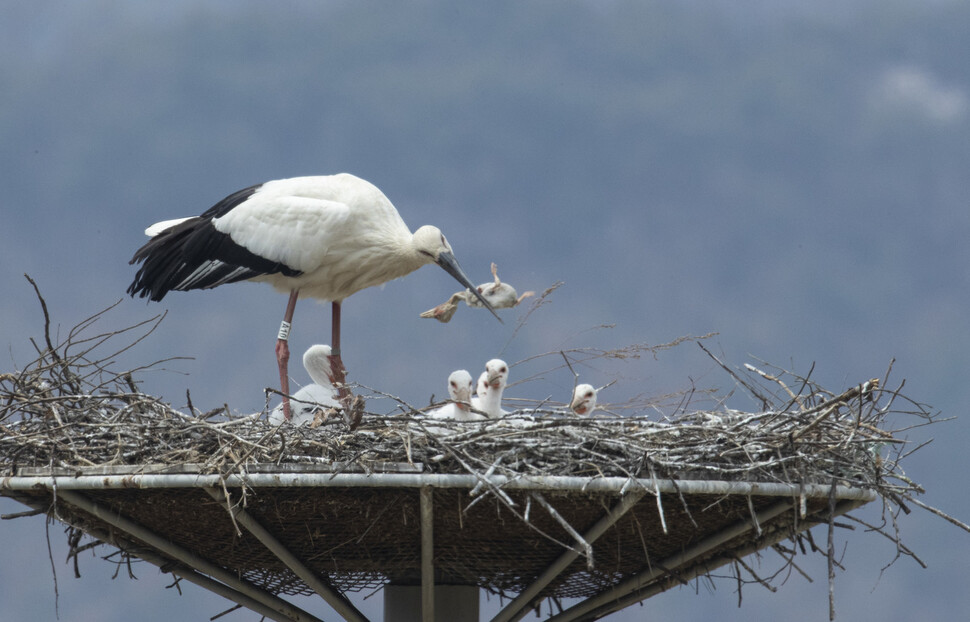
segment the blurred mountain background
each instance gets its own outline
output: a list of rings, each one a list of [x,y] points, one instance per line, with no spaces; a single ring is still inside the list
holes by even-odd
[[[0,3],[0,303],[5,372],[28,365],[35,353],[28,337],[42,338],[43,318],[24,272],[39,282],[59,334],[124,297],[96,326],[108,332],[169,311],[158,330],[116,361],[119,369],[185,356],[139,376],[142,389],[183,406],[187,388],[196,407],[253,412],[265,406],[263,388],[277,385],[273,345],[286,298],[262,284],[238,284],[205,292],[173,293],[159,304],[124,298],[135,270],[127,263],[151,222],[200,213],[234,190],[275,178],[350,171],[374,183],[388,195],[411,228],[434,223],[444,231],[473,282],[488,282],[491,261],[520,292],[565,283],[519,328],[524,307],[506,313],[504,326],[483,312],[462,308],[447,326],[417,317],[456,290],[452,280],[434,267],[351,297],[344,306],[344,359],[353,380],[421,405],[442,394],[451,369],[479,370],[495,355],[512,362],[567,347],[613,348],[717,332],[707,346],[734,366],[759,359],[800,372],[836,391],[892,370],[908,394],[955,420],[912,432],[913,441],[936,440],[909,460],[910,476],[929,490],[924,500],[966,520],[970,515],[966,483],[970,352],[970,209],[970,4],[954,1],[751,1],[309,2],[56,2]],[[0,523],[0,618],[56,620],[51,564],[57,571],[60,621],[208,619],[230,604],[191,585],[179,597],[154,567],[139,567],[137,582],[96,558],[82,559],[82,579],[73,579],[58,523],[49,526],[50,561],[41,518]],[[970,609],[965,580],[970,541],[964,533],[923,511],[901,518],[902,539],[930,566],[924,570],[907,558],[881,572],[896,550],[878,535],[846,532],[845,567],[835,583],[839,620],[954,620]],[[796,575],[775,594],[749,586],[739,607],[733,581],[693,583],[609,618],[617,621],[677,616],[681,620],[827,619],[825,564],[804,562],[814,584]],[[601,361],[578,370],[585,382],[618,382],[600,396],[605,402],[672,393],[694,385],[730,392],[734,382],[692,343],[636,360]],[[329,338],[329,306],[302,303],[297,310],[290,342],[295,352]],[[510,396],[566,400],[574,379],[565,369],[508,390]],[[513,367],[511,382],[550,367],[549,358]],[[366,612],[380,612],[380,594],[359,602]],[[375,400],[368,410],[389,413],[395,405]],[[224,619],[256,620],[256,614],[235,612]],[[758,407],[736,395],[732,407]],[[0,512],[23,509],[4,498]]]

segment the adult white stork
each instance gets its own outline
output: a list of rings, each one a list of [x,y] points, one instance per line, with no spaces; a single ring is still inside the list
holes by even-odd
[[[303,356],[303,365],[313,382],[304,386],[292,396],[296,406],[291,406],[291,416],[288,422],[295,426],[307,425],[313,422],[317,411],[322,408],[339,408],[340,404],[337,400],[338,395],[337,390],[334,386],[334,381],[330,358],[332,351],[329,345],[316,344],[306,350]],[[270,414],[268,418],[269,422],[274,425],[279,425],[286,420],[282,402]]]
[[[485,413],[490,418],[499,418],[508,413],[501,408],[502,395],[507,382],[509,372],[507,363],[500,359],[492,359],[486,363],[485,371],[478,381],[478,396],[472,399],[472,407]],[[484,377],[484,389],[482,383]]]
[[[159,302],[171,290],[205,289],[244,280],[265,282],[290,295],[276,344],[285,417],[289,418],[287,362],[290,356],[287,341],[296,302],[300,296],[332,301],[332,348],[333,370],[342,398],[347,398],[344,367],[340,357],[340,312],[342,300],[356,292],[406,275],[426,264],[436,263],[464,286],[476,291],[454,257],[451,246],[438,228],[426,224],[412,233],[387,197],[375,185],[349,174],[301,177],[266,182],[233,193],[197,217],[168,220],[146,229],[152,239],[135,252],[130,264],[142,263],[127,293]],[[481,300],[501,322],[487,300]]]

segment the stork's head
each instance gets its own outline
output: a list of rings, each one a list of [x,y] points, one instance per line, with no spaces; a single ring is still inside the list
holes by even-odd
[[[591,384],[580,384],[575,387],[572,399],[569,406],[570,410],[579,415],[588,415],[595,409],[597,400],[597,391]]]
[[[455,402],[466,407],[470,402],[472,390],[472,378],[469,372],[465,370],[456,370],[450,374],[448,379],[449,385],[448,389],[450,398]]]
[[[488,389],[503,389],[506,385],[509,371],[508,366],[502,359],[492,359],[486,363],[486,384]]]
[[[489,309],[495,317],[501,321],[494,308],[478,291],[464,272],[455,257],[451,247],[443,234],[437,227],[426,225],[419,228],[412,236],[412,246],[425,263],[436,263],[466,288],[472,291],[485,307]]]
[[[477,381],[476,388],[476,394],[480,397],[484,397],[487,391],[487,384],[488,372],[482,372]]]

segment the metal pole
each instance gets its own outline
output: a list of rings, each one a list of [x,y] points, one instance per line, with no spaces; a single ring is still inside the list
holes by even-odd
[[[433,488],[424,486],[420,491],[421,540],[421,586],[422,622],[435,622],[435,601],[434,546],[433,519]]]
[[[184,488],[221,487],[224,482],[227,487],[395,487],[473,488],[485,477],[474,475],[394,473],[301,473],[287,472],[218,475],[182,474],[153,474],[54,476],[13,476],[0,479],[0,490],[27,490],[35,488],[66,490],[149,488]],[[771,496],[789,497],[829,498],[832,486],[825,484],[793,484],[707,480],[680,480],[613,477],[591,478],[568,476],[521,476],[511,477],[494,474],[485,478],[490,484],[508,490],[548,490],[593,493],[614,493],[641,488],[651,492],[690,494]],[[835,498],[871,501],[877,498],[876,492],[864,488],[836,486]]]
[[[479,588],[475,585],[449,585],[436,583],[434,559],[434,503],[433,487],[426,486],[419,489],[421,545],[420,585],[390,583],[384,587],[384,622],[425,622],[446,621],[476,622],[479,618]]]
[[[181,562],[191,567],[196,568],[236,590],[245,594],[283,615],[283,619],[301,622],[323,622],[319,618],[259,588],[197,555],[167,540],[137,523],[99,505],[82,495],[72,490],[58,490],[57,497],[85,511]]]
[[[213,488],[204,489],[217,501],[226,505],[233,515],[237,522],[241,524],[261,542],[302,580],[327,602],[332,608],[346,620],[353,622],[368,622],[367,618],[348,600],[310,569],[245,510],[231,504],[221,489]]]
[[[443,622],[477,622],[479,618],[479,602],[480,596],[478,587],[474,585],[447,585],[437,584],[435,588],[435,614],[437,619]],[[384,586],[384,622],[423,622],[421,585],[404,585],[391,583]]]

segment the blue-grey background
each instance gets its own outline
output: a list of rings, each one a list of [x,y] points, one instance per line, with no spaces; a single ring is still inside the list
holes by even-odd
[[[756,357],[805,373],[815,363],[814,377],[834,391],[883,373],[895,357],[894,378],[907,380],[905,392],[957,420],[910,432],[912,440],[936,440],[908,461],[908,474],[927,488],[924,500],[964,519],[970,518],[967,472],[970,334],[967,314],[970,212],[970,5],[956,1],[769,1],[291,2],[0,2],[0,290],[2,371],[29,364],[43,321],[24,272],[38,280],[60,332],[121,298],[135,271],[127,263],[152,221],[197,214],[233,190],[274,178],[348,171],[378,184],[412,228],[431,223],[443,228],[473,282],[487,281],[490,261],[521,291],[566,282],[514,337],[516,311],[501,326],[486,314],[463,308],[447,326],[416,317],[457,289],[449,277],[433,266],[345,303],[344,358],[353,379],[420,404],[443,392],[447,373],[462,366],[476,372],[497,354],[511,362],[561,348],[656,343],[717,330],[708,346],[735,365]],[[195,357],[140,376],[143,388],[183,406],[188,388],[197,407],[251,412],[263,406],[262,388],[276,384],[273,342],[286,299],[265,285],[239,284],[205,292],[174,293],[159,305],[126,299],[97,326],[111,331],[169,310],[159,330],[117,362],[123,368],[174,356]],[[846,568],[835,585],[837,612],[841,620],[955,620],[970,610],[966,581],[970,536],[923,511],[901,518],[904,541],[930,565],[925,571],[906,558],[881,573],[895,549],[877,534],[843,533]],[[49,528],[61,621],[206,619],[230,604],[189,584],[180,597],[153,566],[139,566],[137,580],[111,579],[114,568],[91,555],[83,557],[79,581],[64,562],[64,536],[56,523]],[[825,565],[803,560],[814,584],[796,574],[774,595],[755,585],[745,589],[739,610],[732,580],[675,589],[610,619],[827,620]],[[54,585],[42,518],[0,523],[0,619],[55,620]],[[692,343],[658,355],[581,370],[586,381],[619,380],[601,399],[663,395],[695,384],[730,391],[733,383]],[[291,343],[296,352],[329,337],[329,308],[305,301],[297,309]],[[562,369],[508,394],[565,400],[573,379]],[[380,612],[380,593],[356,602],[368,613]],[[256,614],[236,611],[224,620],[256,620]],[[327,617],[326,608],[303,599],[300,604]],[[4,498],[0,512],[24,509]]]

